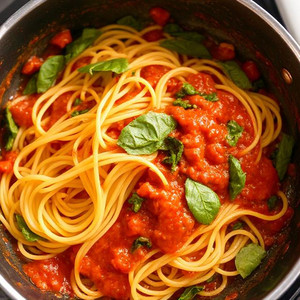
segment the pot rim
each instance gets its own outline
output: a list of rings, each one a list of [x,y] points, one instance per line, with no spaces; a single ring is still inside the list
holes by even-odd
[[[235,0],[239,3],[253,12],[269,25],[280,37],[288,46],[292,51],[297,58],[300,64],[300,46],[286,29],[271,15],[261,7],[253,1],[245,0]],[[20,8],[13,14],[1,25],[0,30],[0,41],[7,31],[15,25],[26,15],[45,2],[50,0],[31,0]],[[300,275],[300,256],[299,258],[293,267],[283,279],[277,285],[263,300],[269,300],[278,299],[278,297],[283,295],[291,287],[294,282]],[[10,297],[14,300],[27,300],[3,277],[0,273],[0,288]]]

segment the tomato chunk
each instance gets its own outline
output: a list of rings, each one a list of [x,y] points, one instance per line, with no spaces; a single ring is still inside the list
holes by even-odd
[[[23,73],[21,74],[29,75],[33,74],[38,71],[43,63],[43,60],[40,58],[36,56],[31,56],[33,57],[30,57],[23,67],[21,72]]]
[[[255,62],[254,62],[250,60],[248,61],[246,61],[242,66],[243,71],[245,72],[247,76],[250,80],[250,81],[254,81],[259,79],[261,75]]]
[[[235,58],[235,49],[233,45],[228,43],[223,43],[225,42],[221,43],[216,47],[215,46],[212,50],[212,54],[214,58],[222,61],[231,60]]]
[[[65,48],[66,45],[72,42],[72,38],[69,28],[58,33],[50,40],[50,44],[55,45],[62,49]]]
[[[146,41],[151,42],[157,41],[163,38],[163,31],[161,30],[155,30],[148,32],[143,35],[143,37]]]
[[[12,162],[8,160],[6,161],[0,161],[0,173],[8,173],[12,172],[13,166]]]
[[[155,7],[150,10],[150,16],[156,24],[163,26],[167,23],[170,17],[170,13],[166,10],[162,8],[158,7]]]

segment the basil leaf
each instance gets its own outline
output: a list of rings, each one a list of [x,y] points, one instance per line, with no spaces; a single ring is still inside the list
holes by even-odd
[[[168,39],[170,40],[165,40],[161,42],[160,41],[160,46],[183,55],[186,55],[194,57],[205,58],[211,58],[211,56],[209,52],[205,46],[198,42],[181,39]]]
[[[18,131],[18,127],[15,122],[10,111],[8,107],[6,107],[5,112],[5,126],[6,132],[5,136],[6,138],[6,142],[5,147],[6,151],[10,151],[12,149],[14,141],[17,135]]]
[[[239,160],[234,157],[235,156],[230,155],[229,158],[229,185],[230,199],[233,200],[240,194],[245,185],[246,179],[246,175],[243,171],[240,164]]]
[[[186,288],[184,292],[181,294],[180,298],[177,299],[179,300],[192,300],[198,293],[204,289],[204,287],[202,286],[193,286]]]
[[[189,104],[191,103],[187,100],[184,100],[180,98],[177,98],[172,104],[175,106],[179,106],[184,108],[185,109],[196,109],[197,107],[197,105],[193,104],[195,105]]]
[[[73,104],[73,106],[77,106],[81,104],[83,102],[80,98],[76,98]]]
[[[137,193],[133,193],[131,197],[128,201],[131,205],[132,203],[132,210],[136,213],[141,209],[142,203],[145,199],[139,196],[138,195]]]
[[[245,73],[235,61],[225,61],[227,62],[222,62],[220,63],[223,67],[225,69],[225,73],[227,73],[227,74],[236,85],[242,89],[248,89],[252,88],[252,85],[250,81]]]
[[[272,211],[276,206],[278,199],[276,195],[274,195],[270,197],[267,202],[268,207],[269,211]]]
[[[197,42],[201,42],[204,40],[204,36],[196,32],[188,31],[184,31],[179,25],[175,24],[168,24],[163,28],[164,32],[168,33],[174,37],[177,37],[183,39]]]
[[[81,37],[75,40],[71,43],[66,46],[66,55],[65,57],[67,62],[72,59],[76,57],[80,54],[87,48],[92,45],[97,38],[101,35],[100,31],[94,28],[85,28],[82,33]]]
[[[23,91],[23,95],[29,95],[33,94],[37,92],[37,79],[38,73],[37,73],[33,75],[29,80],[24,90]]]
[[[288,166],[290,162],[294,145],[295,142],[293,137],[283,133],[275,159],[275,167],[277,171],[280,181],[282,181],[286,173]]]
[[[132,16],[128,15],[130,16],[126,16],[118,20],[116,23],[120,25],[123,25],[131,27],[139,31],[142,29],[142,24],[137,19]]]
[[[207,280],[205,281],[208,283],[213,282],[215,279],[215,275],[214,275]]]
[[[167,137],[164,142],[165,145],[170,154],[170,156],[164,159],[163,162],[167,164],[171,164],[171,171],[174,172],[176,167],[180,160],[183,152],[184,147],[182,142],[181,141],[176,139],[176,138],[171,137]]]
[[[188,178],[185,183],[185,196],[190,210],[195,218],[198,222],[206,225],[210,224],[215,218],[219,211],[220,206],[221,206],[219,198],[217,194],[212,190],[206,186],[199,183]]]
[[[34,242],[43,239],[43,238],[31,231],[27,225],[24,219],[21,215],[16,214],[15,216],[16,218],[17,224],[22,233],[24,237],[27,241]]]
[[[174,23],[170,23],[164,26],[163,31],[171,35],[175,33],[184,32],[184,30],[177,24]]]
[[[258,266],[266,255],[266,251],[260,246],[256,244],[252,243],[251,243],[240,250],[235,259],[235,265],[237,270],[242,277],[245,278],[251,274]]]
[[[243,227],[243,223],[242,222],[238,222],[234,224],[232,228],[232,230],[236,230],[244,228]]]
[[[170,116],[164,113],[148,112],[149,113],[140,116],[123,128],[119,137],[117,144],[124,149],[127,153],[135,155],[147,154],[151,154],[158,150],[169,133],[176,128],[176,121]]]
[[[87,109],[79,111],[74,111],[71,113],[71,117],[73,117],[83,114],[87,113],[89,110],[90,109]]]
[[[87,65],[78,69],[78,71],[84,73],[88,73],[93,76],[94,72],[104,71],[110,71],[114,72],[118,74],[122,73],[128,70],[128,66],[129,64],[127,59],[123,58],[116,58],[118,59],[113,59],[105,61],[103,61]]]
[[[36,86],[37,84],[37,91],[38,93],[42,93],[48,90],[54,83],[59,73],[64,67],[65,63],[64,56],[60,55],[56,55],[58,56],[53,56],[48,58],[42,65],[38,73]]]
[[[152,247],[152,243],[151,243],[150,239],[149,239],[145,237],[140,237],[136,239],[133,243],[131,249],[131,253],[132,253],[139,248],[143,246],[147,246],[145,247],[150,248]]]
[[[208,94],[200,93],[200,97],[201,96],[206,100],[211,102],[215,102],[220,100],[219,99],[216,93],[214,92],[210,94]]]
[[[230,120],[227,124],[228,136],[227,134],[226,139],[227,141],[230,146],[236,146],[237,143],[242,134],[243,130],[244,130],[242,126],[239,125],[236,121],[232,120]]]

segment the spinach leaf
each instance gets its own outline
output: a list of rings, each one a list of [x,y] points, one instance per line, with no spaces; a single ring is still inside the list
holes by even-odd
[[[16,214],[15,216],[16,218],[17,224],[22,233],[24,237],[27,241],[34,242],[43,239],[43,238],[31,231],[27,225],[24,219],[21,215]]]
[[[152,247],[152,244],[149,238],[144,237],[140,237],[136,239],[133,243],[131,249],[131,253],[132,253],[139,248],[143,246],[147,246],[145,247],[150,248]]]
[[[161,42],[160,41],[160,46],[183,55],[186,55],[194,57],[205,58],[211,58],[211,56],[209,52],[206,47],[202,44],[198,42],[188,40],[180,39],[169,39]]]
[[[171,137],[167,137],[164,141],[164,143],[166,147],[170,154],[170,156],[164,159],[163,162],[167,164],[171,164],[171,171],[174,172],[176,167],[180,160],[183,152],[184,147],[182,142],[181,141],[176,139],[176,138]]]
[[[192,300],[198,293],[204,289],[204,287],[202,286],[191,286],[187,288],[186,288],[184,292],[181,294],[180,298],[177,299],[179,300]]]
[[[246,175],[243,171],[240,164],[239,160],[234,157],[235,156],[230,155],[229,158],[229,185],[230,199],[233,200],[240,194],[245,185],[246,179]]]
[[[282,181],[286,173],[288,166],[290,162],[294,145],[295,142],[293,137],[283,133],[275,159],[275,167],[277,171],[280,181]]]
[[[252,243],[251,243],[241,249],[237,255],[235,259],[235,265],[237,270],[242,277],[245,278],[251,274],[258,266],[266,255],[266,251],[260,246],[256,244]]]
[[[242,126],[239,125],[236,121],[232,120],[230,120],[227,124],[228,136],[227,134],[226,139],[227,141],[230,146],[236,146],[237,143],[242,134],[243,130],[244,130]]]
[[[85,28],[83,31],[81,36],[77,39],[71,43],[67,45],[66,50],[66,55],[65,57],[67,62],[72,59],[76,57],[80,54],[87,48],[92,45],[97,38],[101,35],[100,31],[94,28]]]
[[[17,135],[18,131],[18,127],[15,122],[10,111],[8,107],[6,107],[5,112],[5,126],[6,132],[5,136],[6,138],[6,142],[5,147],[6,151],[10,151],[12,149],[14,141]]]
[[[83,114],[87,113],[89,110],[90,109],[87,109],[79,111],[74,111],[71,113],[71,117],[73,117]]]
[[[116,58],[118,59],[113,59],[105,61],[103,61],[87,65],[78,69],[78,71],[84,73],[88,73],[91,75],[93,75],[95,71],[96,72],[103,71],[111,71],[116,73],[119,74],[124,72],[127,71],[129,63],[127,59],[123,58]]]
[[[120,25],[123,25],[131,27],[139,31],[142,29],[142,24],[137,19],[132,16],[128,15],[130,16],[126,16],[118,20],[116,23]]]
[[[167,24],[164,28],[164,32],[168,33],[174,37],[177,37],[183,39],[197,42],[201,42],[204,40],[204,36],[198,33],[199,32],[188,31],[184,31],[179,25],[172,23],[171,24]]]
[[[278,199],[276,195],[274,195],[270,197],[267,202],[268,207],[269,211],[272,211],[276,206]]]
[[[27,83],[27,84],[24,90],[23,91],[23,95],[29,95],[33,94],[37,92],[37,79],[38,73],[35,74],[31,77]]]
[[[238,222],[234,224],[232,228],[232,230],[236,230],[244,228],[243,227],[243,223],[242,222]]]
[[[190,104],[189,100],[184,100],[180,98],[177,98],[172,104],[175,106],[179,106],[184,108],[185,109],[196,109],[197,107],[197,105],[193,104],[195,105]]]
[[[185,183],[185,195],[189,208],[196,220],[200,223],[207,225],[212,223],[219,211],[220,206],[221,206],[219,198],[217,194],[212,190],[206,186],[199,183],[188,178]]]
[[[136,213],[141,209],[142,203],[145,199],[139,196],[138,195],[137,193],[133,193],[131,197],[128,201],[131,205],[132,203],[132,210]]]
[[[225,61],[227,62],[222,62],[220,63],[223,67],[225,71],[227,74],[236,85],[242,89],[248,89],[252,88],[252,85],[247,76],[245,73],[235,61]]]
[[[40,93],[46,92],[54,83],[59,73],[64,67],[65,63],[64,56],[60,55],[56,55],[58,56],[53,56],[48,58],[42,65],[38,73],[36,85],[37,85],[37,92]]]
[[[119,137],[117,144],[124,149],[127,153],[135,155],[151,154],[158,150],[169,133],[176,128],[176,121],[170,116],[164,113],[148,112],[148,113],[140,116],[123,128]]]

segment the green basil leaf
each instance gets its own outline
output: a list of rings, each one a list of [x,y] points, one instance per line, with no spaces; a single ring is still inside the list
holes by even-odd
[[[215,279],[215,274],[207,280],[205,281],[208,283],[213,282]]]
[[[76,98],[73,104],[73,106],[77,106],[81,104],[83,102],[80,98]]]
[[[117,24],[122,25],[128,26],[133,28],[139,31],[142,29],[142,24],[137,19],[132,16],[129,15],[122,18],[117,21]]]
[[[200,93],[200,97],[201,96],[206,100],[211,102],[215,102],[220,100],[219,99],[216,93],[214,92],[210,94],[208,94]]]
[[[53,56],[48,58],[42,65],[38,73],[36,86],[37,84],[37,92],[40,93],[46,92],[54,83],[60,71],[62,71],[64,67],[65,63],[65,61],[64,56],[60,55],[56,55],[58,56]]]
[[[180,38],[185,40],[192,41],[200,43],[205,39],[204,36],[196,32],[192,32],[187,31],[183,32],[175,32],[171,34],[173,37]]]
[[[127,59],[123,58],[116,58],[118,59],[113,59],[105,61],[103,61],[87,65],[78,69],[78,71],[84,73],[88,73],[91,75],[93,75],[95,71],[96,72],[103,71],[111,71],[118,74],[122,73],[128,70],[128,67],[129,63]]]
[[[210,224],[215,218],[219,211],[221,204],[218,195],[212,190],[206,186],[199,183],[188,178],[185,183],[185,196],[190,210],[195,218],[198,222],[206,225]]]
[[[37,73],[33,75],[29,80],[24,90],[23,91],[23,95],[29,95],[33,94],[37,92],[37,79],[38,73]]]
[[[189,104],[191,103],[187,100],[184,100],[180,98],[177,98],[172,104],[175,106],[179,106],[184,108],[185,109],[196,109],[197,107],[197,105],[193,104],[195,105]]]
[[[181,294],[180,298],[177,299],[179,300],[192,300],[198,293],[204,289],[204,287],[202,286],[191,286],[187,288],[186,288],[184,292]]]
[[[133,243],[131,249],[131,253],[132,253],[139,248],[143,246],[147,246],[145,247],[150,248],[152,247],[152,244],[149,238],[144,237],[140,237],[136,239]]]
[[[278,199],[276,195],[274,195],[270,197],[267,202],[268,207],[269,211],[272,211],[276,206]]]
[[[180,160],[184,149],[183,143],[175,138],[171,137],[167,137],[164,142],[165,145],[170,154],[170,156],[164,159],[163,162],[167,164],[171,164],[171,171],[174,172],[176,167]]]
[[[168,23],[170,24],[165,25],[163,29],[163,31],[171,35],[174,33],[183,32],[185,31],[177,24],[173,23]]]
[[[43,239],[43,238],[31,231],[27,225],[24,219],[21,215],[16,214],[15,216],[16,218],[17,224],[22,233],[24,237],[27,241],[34,242]]]
[[[232,228],[232,230],[236,230],[244,228],[243,227],[243,223],[242,222],[238,222],[234,224]]]
[[[6,138],[6,142],[5,147],[6,151],[10,151],[12,149],[14,141],[17,135],[19,129],[13,118],[11,113],[8,107],[6,107],[5,112],[5,126],[6,132],[5,136]]]
[[[137,193],[133,193],[131,197],[128,201],[131,205],[132,203],[132,210],[136,213],[141,209],[142,203],[145,199],[139,196],[138,195]]]
[[[248,89],[252,88],[252,85],[247,76],[245,73],[235,61],[225,61],[227,62],[223,62],[219,63],[224,67],[225,71],[227,74],[236,85],[242,89]]]
[[[237,143],[242,134],[243,130],[244,130],[242,126],[239,125],[236,121],[232,120],[230,120],[227,124],[228,136],[227,134],[226,139],[227,141],[230,146],[236,146]]]
[[[169,39],[161,42],[160,41],[160,46],[183,55],[186,55],[194,57],[205,58],[211,58],[211,56],[209,52],[206,47],[202,44],[194,41],[192,41],[181,39]]]
[[[76,57],[80,54],[87,48],[92,45],[97,38],[101,35],[100,31],[94,28],[85,28],[82,33],[82,35],[71,43],[67,45],[66,50],[66,62]]]
[[[293,150],[294,144],[295,142],[293,137],[283,133],[275,159],[275,167],[277,171],[280,181],[282,181],[283,180],[290,162]]]
[[[87,113],[89,110],[90,109],[87,109],[79,111],[74,111],[71,113],[71,117],[73,117],[83,114]]]
[[[256,244],[252,243],[251,243],[241,249],[237,255],[235,259],[235,265],[237,270],[242,277],[245,278],[248,276],[258,267],[262,260],[266,255],[266,251],[260,246]]]
[[[246,175],[243,171],[240,164],[239,160],[234,157],[235,156],[230,155],[229,158],[229,185],[230,199],[233,200],[240,194],[245,185],[246,179]]]
[[[148,113],[140,116],[123,128],[119,137],[117,144],[124,149],[127,153],[135,155],[151,154],[158,150],[169,133],[176,128],[176,121],[170,116],[164,113],[148,112]]]

